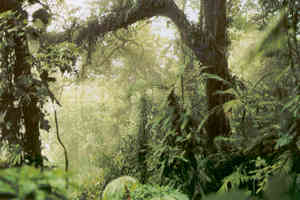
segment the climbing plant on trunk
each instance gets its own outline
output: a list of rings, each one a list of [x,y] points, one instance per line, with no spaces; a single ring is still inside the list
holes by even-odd
[[[39,123],[42,116],[38,104],[38,97],[35,90],[37,85],[32,76],[30,60],[30,56],[25,33],[27,13],[23,11],[20,4],[13,4],[16,6],[11,8],[7,12],[1,13],[1,43],[4,44],[1,49],[1,57],[3,58],[1,62],[1,73],[2,77],[1,92],[1,114],[5,117],[1,124],[1,135],[2,139],[7,139],[11,143],[15,143],[21,145],[24,154],[21,160],[27,160],[31,163],[35,163],[36,166],[42,166],[41,144],[39,137]]]
[[[50,98],[53,102],[58,103],[48,86],[48,83],[56,80],[48,75],[56,69],[53,68],[58,66],[62,71],[67,71],[74,62],[74,55],[73,51],[69,49],[66,43],[61,44],[57,46],[43,46],[36,55],[32,55],[28,46],[28,34],[34,34],[37,38],[41,32],[33,27],[29,26],[27,12],[22,8],[22,4],[26,1],[8,1],[1,1],[0,18],[0,39],[1,43],[0,50],[0,113],[1,117],[0,126],[0,137],[1,141],[6,141],[11,145],[18,145],[21,149],[19,165],[25,164],[31,164],[37,167],[43,166],[43,161],[40,137],[40,129],[49,130],[50,126],[46,117],[46,112],[44,108],[45,104]],[[29,1],[29,3],[36,3],[36,1]]]

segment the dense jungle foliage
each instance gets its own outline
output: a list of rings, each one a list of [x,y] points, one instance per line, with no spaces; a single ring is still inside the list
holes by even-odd
[[[277,200],[296,200],[300,199],[300,0],[88,0],[0,0],[0,200],[46,200],[63,199],[86,200]]]

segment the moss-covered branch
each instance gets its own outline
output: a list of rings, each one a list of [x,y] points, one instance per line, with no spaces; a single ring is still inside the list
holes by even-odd
[[[204,63],[207,56],[207,45],[203,42],[205,38],[200,30],[200,28],[190,22],[187,18],[183,11],[179,9],[174,0],[141,0],[135,5],[130,8],[127,7],[115,9],[109,12],[104,14],[99,18],[90,20],[86,25],[82,25],[79,29],[79,33],[77,35],[74,42],[78,45],[82,45],[87,41],[94,41],[98,38],[102,37],[106,34],[110,32],[115,31],[122,28],[126,28],[131,25],[139,21],[149,19],[155,16],[162,16],[171,19],[178,29],[183,40],[186,45],[191,48],[198,58],[203,58],[200,60]],[[64,41],[68,38],[65,33],[60,33],[55,35],[55,39],[53,41],[53,37],[54,36],[50,37],[52,42],[58,43]]]

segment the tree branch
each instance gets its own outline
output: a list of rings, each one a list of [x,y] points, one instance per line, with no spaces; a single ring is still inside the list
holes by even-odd
[[[202,33],[200,28],[188,21],[186,16],[183,11],[179,9],[174,0],[141,0],[131,8],[123,9],[119,9],[107,14],[100,17],[89,22],[87,26],[81,28],[78,35],[75,40],[75,44],[79,45],[83,44],[87,40],[96,40],[96,38],[103,37],[106,33],[117,30],[121,28],[126,28],[131,25],[139,21],[149,19],[155,16],[162,16],[167,17],[172,20],[177,27],[183,41],[188,47],[190,47],[200,60],[204,63],[207,56],[208,46],[205,41],[206,37]]]

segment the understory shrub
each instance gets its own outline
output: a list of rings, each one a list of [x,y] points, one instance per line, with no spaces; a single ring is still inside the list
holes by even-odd
[[[130,198],[130,192],[134,190],[137,186],[138,185],[138,181],[134,178],[129,176],[122,176],[124,177],[120,177],[112,181],[108,184],[103,192],[102,199],[103,200],[121,200],[125,198]]]
[[[27,166],[25,166],[21,168],[11,168],[0,171],[0,199],[7,200],[12,200],[10,199],[19,200],[66,200],[70,199],[70,193],[66,190],[67,186],[73,186],[69,185],[67,181],[68,177],[63,170],[48,170],[42,171],[39,169]]]

